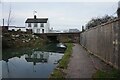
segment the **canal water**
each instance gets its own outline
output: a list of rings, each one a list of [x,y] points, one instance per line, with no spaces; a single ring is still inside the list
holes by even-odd
[[[17,53],[17,51],[4,53],[5,55],[4,57],[3,55],[3,60],[0,61],[0,66],[2,63],[2,77],[5,78],[48,78],[58,64],[60,60],[64,54],[62,53],[60,52],[62,51],[55,51],[54,49],[54,52],[49,51],[45,51],[37,49],[31,49],[31,52],[29,49],[28,51],[26,50],[27,51],[23,50],[25,51],[19,50]],[[6,55],[6,54],[10,54],[11,55]],[[62,48],[61,50],[63,50]]]

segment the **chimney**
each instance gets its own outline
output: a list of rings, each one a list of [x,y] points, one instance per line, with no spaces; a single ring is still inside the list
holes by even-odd
[[[34,15],[34,19],[36,19],[36,15]]]

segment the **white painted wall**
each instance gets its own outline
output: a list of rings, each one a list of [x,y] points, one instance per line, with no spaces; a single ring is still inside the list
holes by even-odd
[[[50,24],[49,24],[49,21],[47,21],[47,23],[44,23],[44,27],[41,27],[41,23],[37,23],[38,25],[37,27],[34,27],[34,23],[31,23],[31,27],[28,27],[28,23],[25,24],[26,27],[26,29],[32,29],[33,33],[42,33],[42,29],[44,29],[44,33],[49,33],[49,30],[50,30]],[[39,29],[39,30],[38,29]],[[38,31],[39,31],[39,32]]]
[[[13,30],[18,31],[16,30],[22,29],[20,30],[26,32],[26,28],[22,27],[24,28],[21,28],[17,27],[19,28],[15,27],[10,27],[7,29],[12,31]]]

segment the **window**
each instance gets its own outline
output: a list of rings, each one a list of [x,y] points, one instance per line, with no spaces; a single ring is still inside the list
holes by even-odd
[[[44,23],[41,23],[41,27],[44,27]]]
[[[31,27],[31,23],[28,23],[28,27]]]
[[[34,27],[37,27],[39,25],[36,23],[34,23]]]

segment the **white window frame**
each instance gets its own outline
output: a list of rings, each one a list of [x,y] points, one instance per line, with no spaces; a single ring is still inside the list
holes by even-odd
[[[28,23],[28,27],[31,27],[31,23]]]
[[[38,27],[38,23],[34,23],[34,27]]]
[[[44,27],[44,23],[42,23],[41,22],[40,27]]]

